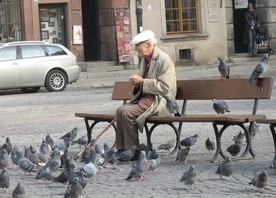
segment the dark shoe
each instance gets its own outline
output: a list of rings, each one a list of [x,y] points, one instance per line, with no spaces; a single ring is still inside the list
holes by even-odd
[[[114,152],[114,155],[117,157],[125,150],[123,149],[118,149],[118,150]]]
[[[141,152],[140,150],[136,150],[134,155],[130,161],[137,161]]]

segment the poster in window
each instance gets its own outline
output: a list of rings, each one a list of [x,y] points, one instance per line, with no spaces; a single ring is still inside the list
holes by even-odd
[[[42,10],[41,13],[41,21],[44,22],[49,22],[50,20],[50,14],[49,10]]]
[[[132,48],[131,41],[131,37],[130,18],[130,14],[128,9],[121,9],[121,8],[115,10],[115,18],[116,28],[117,42],[118,50],[119,62],[131,62],[133,59]]]
[[[42,32],[42,39],[49,39],[49,31],[47,30],[43,31]]]
[[[82,26],[80,25],[73,25],[73,44],[82,44]]]

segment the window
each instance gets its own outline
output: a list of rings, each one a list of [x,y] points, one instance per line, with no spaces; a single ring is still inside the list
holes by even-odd
[[[28,58],[41,57],[45,56],[45,50],[39,45],[23,45],[21,46],[22,54],[22,58]]]
[[[0,50],[0,61],[2,61],[15,60],[16,58],[16,47],[14,46],[10,47],[5,47],[1,49]]]
[[[21,41],[21,23],[20,0],[2,0],[0,4],[0,42],[3,43],[11,42],[16,41]]]
[[[51,56],[60,55],[67,55],[67,54],[64,50],[57,46],[46,46],[46,47],[50,53]]]
[[[199,24],[198,7],[198,0],[165,0],[165,6],[166,26],[167,32],[168,34],[179,33],[198,33],[199,31],[198,22]]]

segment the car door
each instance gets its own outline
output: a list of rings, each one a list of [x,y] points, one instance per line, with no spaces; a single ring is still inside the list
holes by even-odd
[[[42,46],[38,45],[22,45],[20,46],[21,48],[22,58],[20,62],[21,70],[21,84],[25,86],[44,86],[44,80],[49,68],[51,64],[51,58],[47,53]]]
[[[0,89],[17,88],[20,84],[20,65],[18,60],[17,59],[17,47],[15,46],[8,46],[6,47],[2,47],[0,50]]]

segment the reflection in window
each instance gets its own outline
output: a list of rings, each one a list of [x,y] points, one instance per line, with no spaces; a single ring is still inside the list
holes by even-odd
[[[23,45],[22,47],[21,45],[22,57],[23,58],[27,58],[42,57],[46,55],[44,54],[46,54],[44,49],[39,45]]]
[[[198,33],[199,31],[199,27],[198,22],[199,24],[198,4],[198,0],[165,0],[166,25],[167,32],[168,34],[173,33]]]
[[[3,43],[11,42],[16,41],[20,41],[22,40],[21,35],[22,34],[21,27],[21,19],[20,14],[21,16],[20,7],[20,0],[3,0],[0,4],[0,42]]]
[[[67,53],[61,48],[57,46],[46,46],[46,47],[50,53],[50,55],[54,56],[57,55],[67,55]]]
[[[1,49],[0,50],[0,61],[15,60],[16,58],[16,47],[14,46],[10,46],[12,47],[5,47]]]

